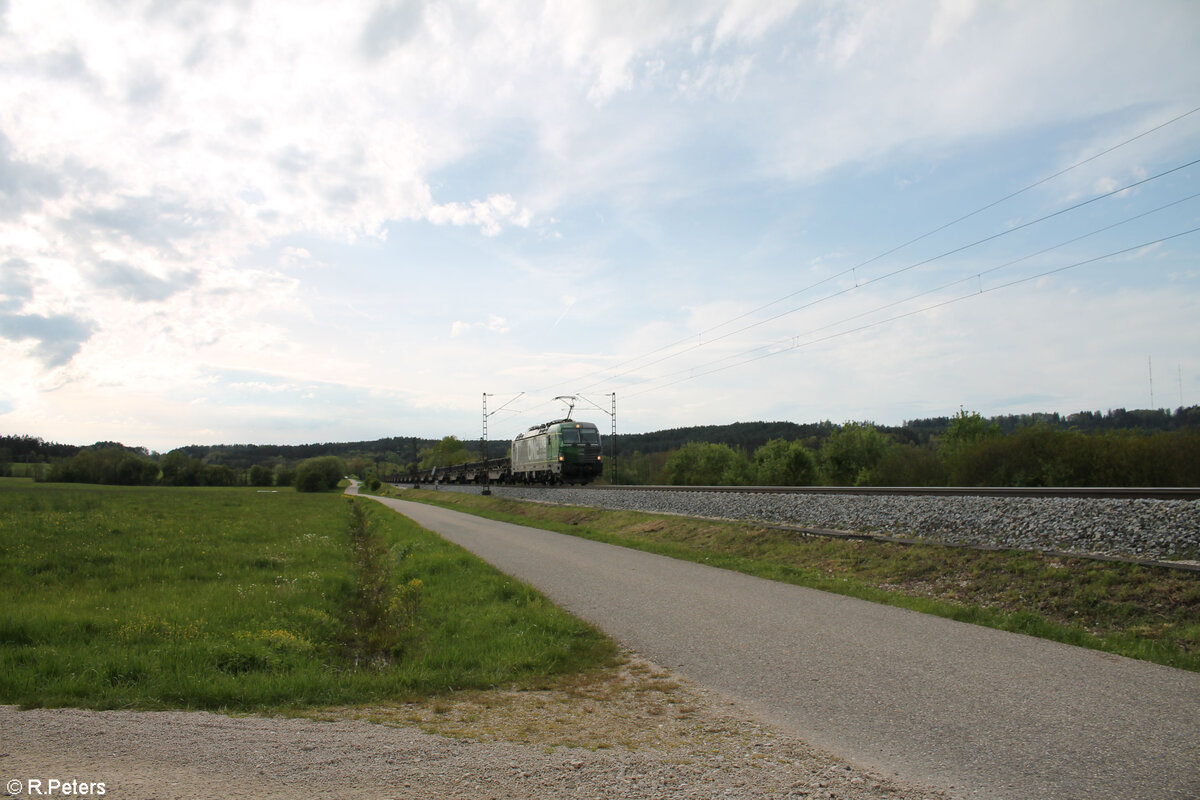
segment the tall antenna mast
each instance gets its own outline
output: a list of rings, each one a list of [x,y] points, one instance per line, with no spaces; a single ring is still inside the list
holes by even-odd
[[[1152,361],[1152,357],[1148,355],[1149,390],[1150,388],[1150,406],[1152,410],[1155,408],[1153,384]]]

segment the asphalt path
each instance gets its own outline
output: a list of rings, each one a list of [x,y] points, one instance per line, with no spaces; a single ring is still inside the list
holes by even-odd
[[[954,797],[1003,800],[1115,798],[1161,800],[1200,798],[1200,678],[1198,674],[948,620],[542,530],[488,520],[419,503],[381,499],[383,503],[543,592],[557,604],[594,624],[626,646],[748,706],[757,714],[819,748],[888,775],[948,791]]]

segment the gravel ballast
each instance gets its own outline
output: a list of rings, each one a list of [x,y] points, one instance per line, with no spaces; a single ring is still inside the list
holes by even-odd
[[[1009,498],[966,496],[911,496],[661,491],[584,489],[568,487],[544,488],[493,486],[493,495],[518,499],[619,510],[632,510],[856,532],[868,532],[904,538],[921,538],[948,544],[1065,552],[1153,560],[1192,559],[1200,558],[1200,502],[1181,500],[1049,498]]]

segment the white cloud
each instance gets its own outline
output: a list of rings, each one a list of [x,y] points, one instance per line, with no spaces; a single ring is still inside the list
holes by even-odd
[[[454,202],[432,206],[425,216],[434,224],[471,225],[478,226],[485,236],[495,236],[501,233],[506,223],[523,228],[530,227],[531,213],[528,209],[520,208],[510,195],[490,195],[485,201],[474,201],[468,204]]]
[[[975,0],[942,0],[934,14],[930,24],[929,45],[935,48],[946,44],[962,27],[974,13],[977,5]]]
[[[486,320],[472,323],[457,320],[452,323],[450,334],[452,338],[468,334],[475,331],[485,331],[491,333],[504,335],[509,332],[510,326],[505,318],[495,315],[488,315]]]
[[[794,177],[812,176],[849,162],[876,159],[897,149],[978,136],[995,136],[1090,114],[1141,106],[1151,107],[1197,93],[1198,81],[1182,60],[1200,26],[1200,16],[1186,3],[1164,3],[1153,16],[1120,4],[1085,5],[1059,2],[1040,8],[1036,15],[1016,14],[1001,4],[958,5],[894,4],[837,5],[814,21],[818,37],[813,46],[790,49],[791,68],[764,79],[777,103],[774,123],[778,147],[765,152],[762,169],[782,170]],[[1116,54],[1133,42],[1140,43],[1137,68]],[[1143,50],[1140,44],[1157,43]]]
[[[1200,94],[1193,49],[1200,22],[1193,2],[1162,2],[1153,12],[1123,3],[1064,2],[1032,7],[954,1],[898,4],[740,0],[633,4],[618,10],[603,2],[420,2],[120,4],[9,0],[0,30],[0,253],[0,347],[18,384],[1,400],[23,424],[70,418],[73,404],[93,403],[85,418],[104,419],[89,391],[121,404],[119,386],[154,397],[171,386],[214,402],[223,387],[201,380],[217,371],[266,371],[283,386],[305,378],[392,396],[407,409],[446,406],[448,395],[474,397],[497,378],[535,382],[550,369],[586,374],[716,324],[791,290],[799,264],[828,263],[828,275],[895,230],[958,215],[965,191],[942,207],[891,212],[861,174],[896,169],[888,185],[912,194],[945,175],[937,167],[953,154],[988,158],[997,144],[1030,151],[1044,164],[1069,164],[1182,111],[1177,98]],[[1119,184],[1192,147],[1196,127],[1181,125],[1138,143],[1136,157],[1094,164],[1040,193],[1039,202]],[[998,197],[996,170],[963,156],[961,181]],[[840,240],[813,222],[821,209],[854,202]],[[805,325],[766,325],[728,350],[781,340]],[[1040,154],[1030,142],[1059,129],[1071,133]],[[40,417],[38,398],[55,386],[55,409]],[[752,416],[753,387],[736,406]],[[220,429],[197,417],[186,430]],[[1035,212],[1023,206],[1007,218],[1026,220]],[[424,380],[430,390],[399,390]],[[476,356],[485,332],[490,352]]]

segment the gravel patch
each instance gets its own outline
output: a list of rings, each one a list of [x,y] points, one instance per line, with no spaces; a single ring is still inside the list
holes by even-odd
[[[1200,501],[1129,499],[1027,498],[778,494],[583,489],[567,487],[539,488],[493,486],[493,494],[504,497],[617,510],[631,510],[880,534],[908,538],[922,538],[949,544],[1067,552],[1155,560],[1190,559],[1200,558]],[[448,489],[479,492],[477,487],[442,487]]]
[[[498,690],[437,697],[423,703],[385,707],[323,710],[305,718],[230,716],[200,712],[147,712],[1,708],[0,796],[34,797],[30,779],[104,783],[105,796],[138,800],[205,797],[214,798],[507,798],[810,798],[820,800],[944,800],[949,795],[898,783],[820,752],[764,724],[724,698],[630,654],[622,666],[585,682],[537,691]]]

